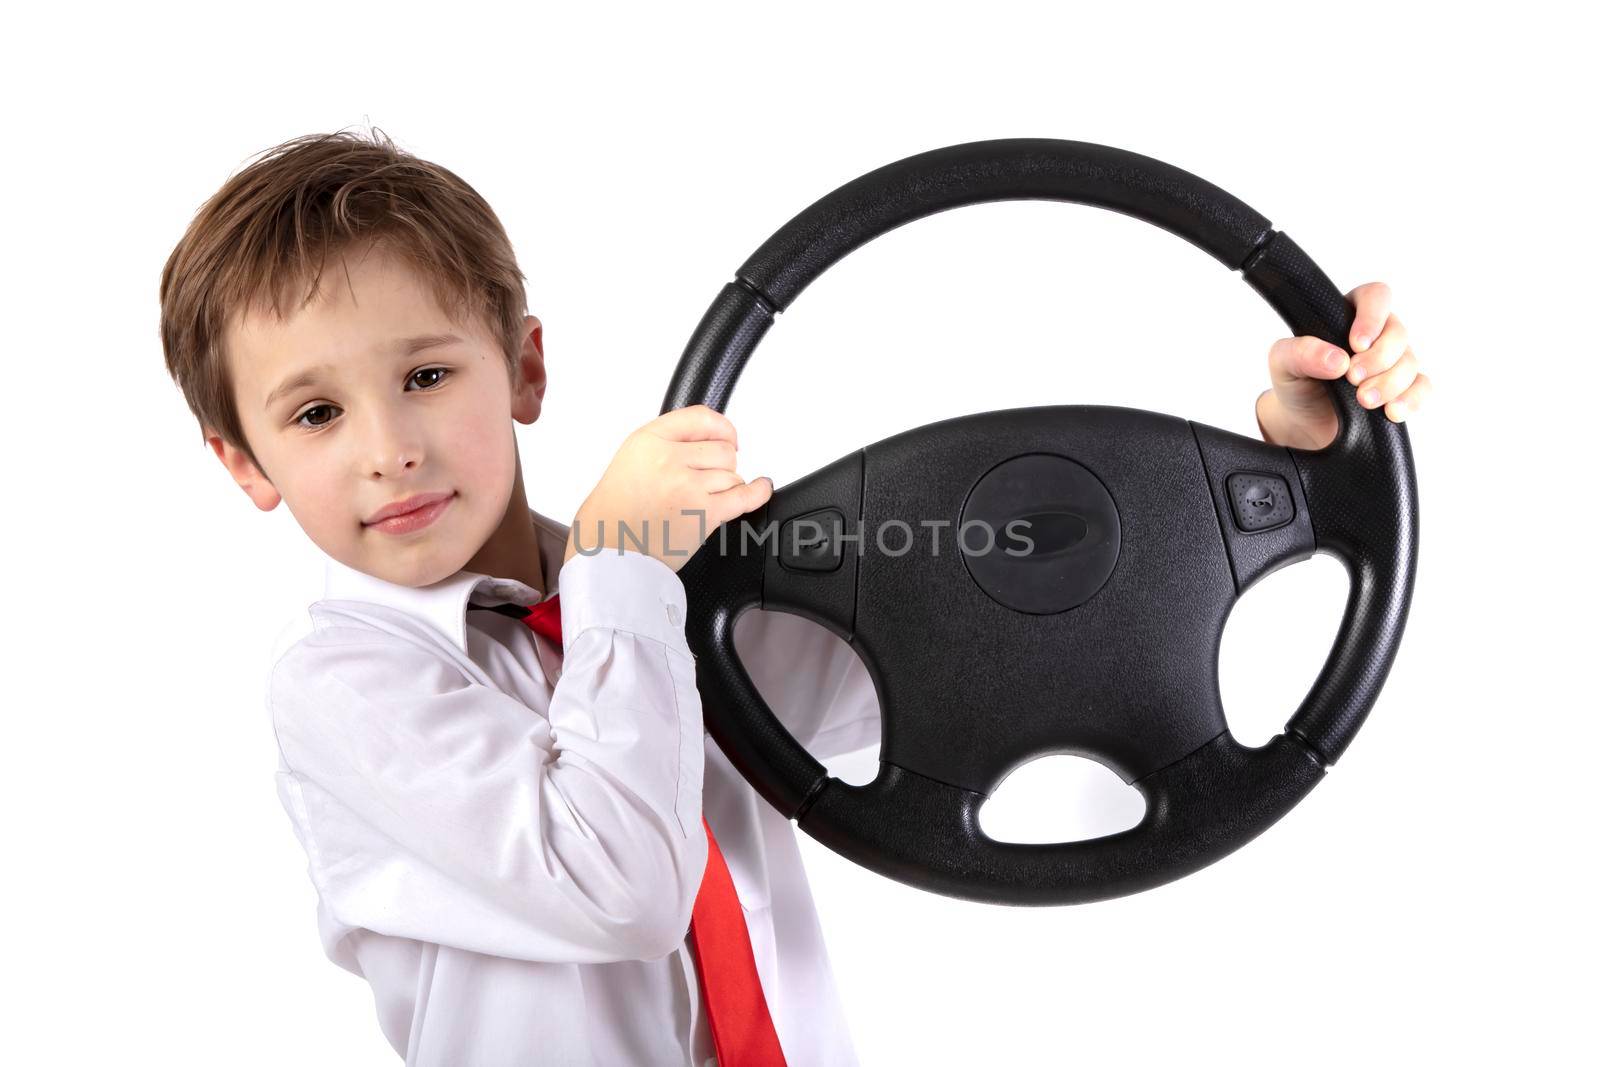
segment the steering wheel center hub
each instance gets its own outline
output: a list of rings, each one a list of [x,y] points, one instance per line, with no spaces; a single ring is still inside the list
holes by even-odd
[[[1051,614],[1074,608],[1092,597],[1106,582],[1116,566],[1122,531],[1116,506],[1104,484],[1084,465],[1058,454],[1036,453],[1016,456],[995,466],[975,483],[961,511],[957,539],[970,577],[994,600],[1020,613]]]

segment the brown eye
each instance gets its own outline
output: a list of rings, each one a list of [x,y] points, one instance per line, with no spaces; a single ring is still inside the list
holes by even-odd
[[[296,420],[296,424],[310,428],[326,425],[328,420],[307,422],[306,419],[315,412],[325,410],[333,410],[331,405],[320,404],[304,410]]]
[[[315,412],[326,410],[338,410],[334,405],[319,404],[305,410],[295,420],[295,425],[308,429],[320,428],[331,422],[331,418],[319,420],[307,419]],[[447,367],[427,367],[418,370],[411,375],[410,381],[417,381],[419,376],[432,374],[437,376],[434,380],[422,385],[424,391],[435,389],[452,371]]]

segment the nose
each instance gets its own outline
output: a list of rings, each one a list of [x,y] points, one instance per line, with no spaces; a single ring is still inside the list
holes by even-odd
[[[414,469],[424,460],[425,456],[421,426],[415,417],[404,412],[401,406],[368,406],[368,416],[362,437],[366,465],[373,476],[391,478]]]

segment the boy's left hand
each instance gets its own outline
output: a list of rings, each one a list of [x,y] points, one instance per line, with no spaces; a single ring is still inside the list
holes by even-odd
[[[1343,350],[1311,335],[1275,341],[1269,352],[1269,373],[1274,386],[1256,399],[1256,414],[1263,438],[1267,443],[1315,451],[1331,443],[1338,431],[1338,418],[1323,381],[1344,377],[1358,387],[1358,402],[1367,409],[1383,406],[1386,416],[1398,424],[1417,411],[1432,389],[1432,382],[1419,369],[1404,326],[1390,311],[1392,292],[1386,283],[1372,281],[1347,293],[1357,309],[1348,343],[1354,359]]]

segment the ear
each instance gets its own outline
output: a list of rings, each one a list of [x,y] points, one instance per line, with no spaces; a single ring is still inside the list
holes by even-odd
[[[542,346],[542,324],[536,316],[525,316],[523,341],[512,382],[512,417],[523,424],[530,424],[537,420],[542,408],[542,400],[547,383]]]
[[[205,442],[217,456],[229,473],[261,511],[271,511],[281,502],[281,495],[243,450],[228,443],[209,426],[203,430]]]

